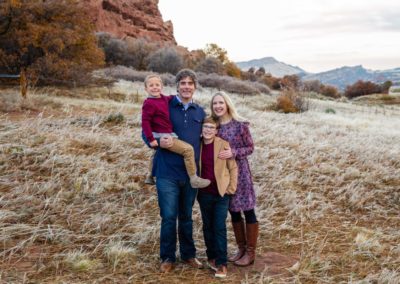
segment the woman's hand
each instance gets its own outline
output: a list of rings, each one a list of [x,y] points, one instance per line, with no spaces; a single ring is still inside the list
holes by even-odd
[[[225,159],[229,159],[233,157],[233,155],[232,151],[230,147],[226,147],[225,149],[219,152],[218,157],[219,158],[225,160]]]
[[[162,136],[164,137],[160,138],[160,147],[163,148],[169,148],[173,146],[173,137],[171,136]]]

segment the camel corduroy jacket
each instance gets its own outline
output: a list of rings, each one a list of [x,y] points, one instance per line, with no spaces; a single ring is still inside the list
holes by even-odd
[[[223,160],[218,158],[219,152],[225,149],[229,148],[229,143],[226,141],[218,137],[215,137],[214,142],[214,174],[216,179],[219,195],[224,197],[225,193],[230,194],[235,194],[237,186],[238,170],[237,165],[235,159],[231,159]],[[201,171],[201,153],[200,155],[200,173]],[[202,149],[202,143],[201,145],[201,151]]]

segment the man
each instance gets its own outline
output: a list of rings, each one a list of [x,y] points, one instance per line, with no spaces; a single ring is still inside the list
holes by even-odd
[[[180,256],[183,262],[195,268],[203,268],[202,264],[196,257],[196,250],[192,234],[193,230],[192,209],[198,190],[191,187],[189,177],[186,171],[183,157],[168,150],[172,145],[173,141],[171,137],[164,137],[160,139],[160,148],[156,153],[154,159],[153,174],[156,178],[156,185],[160,210],[161,221],[160,244],[161,272],[166,273],[170,272],[174,267],[176,259],[176,244],[177,238],[176,225],[178,221],[178,232]],[[178,136],[182,140],[192,145],[194,149],[196,164],[198,165],[201,141],[200,136],[202,128],[202,123],[205,116],[204,110],[198,105],[194,103],[192,99],[198,83],[196,74],[191,69],[183,69],[176,74],[176,81],[178,94],[169,104],[170,119],[173,126],[173,130]]]

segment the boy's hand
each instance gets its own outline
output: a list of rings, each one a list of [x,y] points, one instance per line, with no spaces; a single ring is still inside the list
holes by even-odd
[[[152,140],[154,141],[150,142],[150,145],[153,149],[154,148],[158,147],[158,143],[157,140]]]

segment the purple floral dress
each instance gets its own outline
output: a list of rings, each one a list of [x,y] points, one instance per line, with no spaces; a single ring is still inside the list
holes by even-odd
[[[253,141],[249,129],[249,122],[240,122],[232,119],[229,123],[221,125],[217,135],[230,143],[231,149],[238,166],[238,179],[237,190],[231,199],[229,209],[234,212],[247,211],[255,208],[256,202],[255,192],[253,186],[252,176],[247,158],[248,155],[252,154],[254,147]]]

